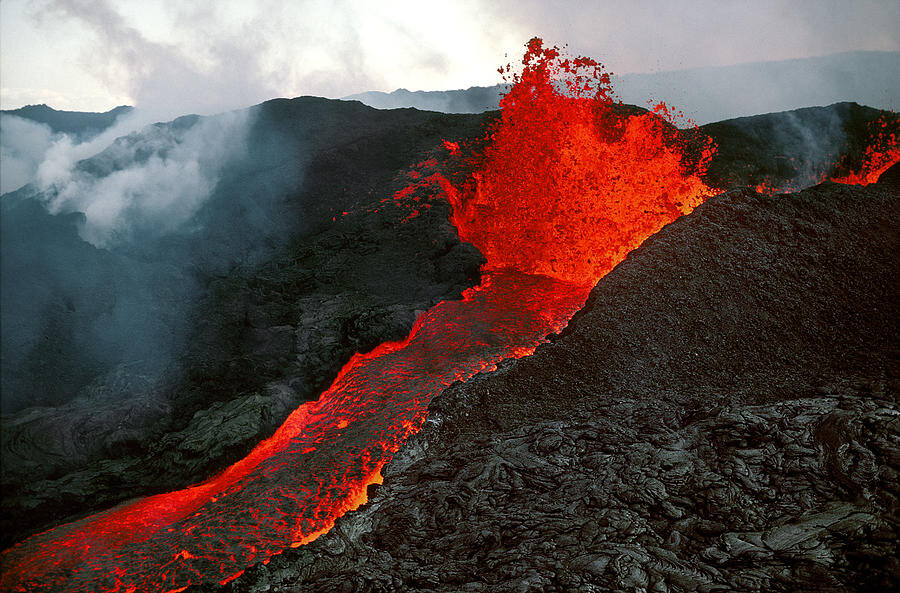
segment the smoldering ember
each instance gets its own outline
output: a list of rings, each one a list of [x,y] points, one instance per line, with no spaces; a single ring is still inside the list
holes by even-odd
[[[20,169],[31,181],[2,196],[2,591],[99,592],[516,591],[889,591],[900,583],[898,503],[900,336],[900,116],[852,102],[694,125],[664,102],[647,109],[619,102],[603,65],[531,40],[521,66],[501,69],[509,84],[496,112],[452,114],[308,97],[275,100],[215,117],[186,116],[114,138],[87,159],[76,148],[105,137],[131,110],[89,115],[36,106],[2,112],[6,129],[65,139],[41,165]]]

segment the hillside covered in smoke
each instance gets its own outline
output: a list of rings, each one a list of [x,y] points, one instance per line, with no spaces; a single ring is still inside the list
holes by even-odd
[[[25,106],[17,109],[0,111],[0,116],[14,117],[27,120],[47,126],[53,134],[64,134],[75,137],[77,141],[86,141],[94,138],[115,124],[119,118],[131,112],[133,108],[129,106],[120,106],[103,113],[67,111],[56,110],[45,104]]]
[[[569,329],[529,358],[448,390],[431,405],[432,420],[385,471],[385,484],[368,505],[319,541],[250,570],[232,589],[346,590],[542,590],[602,587],[624,590],[786,589],[796,581],[860,588],[867,570],[879,584],[897,577],[887,560],[898,531],[889,511],[896,503],[896,447],[885,440],[895,405],[897,364],[897,187],[889,182],[858,189],[827,183],[793,196],[762,197],[748,187],[810,186],[862,160],[872,124],[891,115],[855,103],[718,122],[701,128],[719,144],[705,182],[726,192],[659,233],[600,283]],[[238,460],[276,429],[301,402],[317,397],[351,355],[406,336],[422,311],[478,283],[483,256],[449,224],[450,205],[437,195],[422,195],[417,210],[390,198],[408,186],[418,163],[440,168],[448,158],[447,145],[477,138],[497,113],[451,115],[407,109],[380,111],[355,102],[302,97],[211,117],[186,116],[118,137],[90,158],[43,159],[37,180],[2,196],[3,547],[44,529],[132,498],[188,486]],[[838,577],[822,577],[823,566],[836,566]]]
[[[185,485],[246,453],[301,402],[317,396],[351,354],[408,334],[415,314],[477,282],[481,257],[473,247],[459,244],[445,204],[399,227],[409,212],[381,201],[406,183],[397,176],[446,138],[476,134],[482,118],[405,111],[379,112],[359,104],[302,98],[267,102],[248,111],[211,118],[186,117],[120,138],[99,154],[81,162],[43,191],[33,184],[2,197],[3,449],[4,537],[14,539],[63,518],[98,509],[128,497]]]
[[[101,137],[104,132],[114,127],[117,122],[121,123],[133,111],[131,107],[121,106],[104,113],[58,111],[46,105],[30,105],[17,109],[0,111],[0,166],[3,174],[0,183],[0,194],[16,190],[27,184],[37,180],[42,164],[59,158],[67,153],[74,152],[69,160],[94,154],[108,144],[114,137]]]

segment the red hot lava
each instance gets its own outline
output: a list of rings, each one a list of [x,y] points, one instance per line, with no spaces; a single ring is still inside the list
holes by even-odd
[[[559,331],[585,298],[584,289],[547,278],[511,273],[488,276],[481,287],[466,292],[462,301],[441,303],[421,316],[407,341],[385,344],[366,355],[355,355],[320,399],[298,408],[271,438],[260,444],[249,456],[216,477],[195,487],[130,502],[111,510],[35,536],[7,551],[3,557],[3,589],[15,591],[175,591],[194,583],[232,578],[247,566],[265,560],[288,547],[304,544],[331,528],[336,518],[365,501],[366,485],[380,480],[380,469],[402,442],[422,424],[430,397],[448,385],[494,367],[502,359],[530,354],[548,332]]]
[[[856,168],[852,168],[845,175],[839,171],[847,168],[838,166],[838,171],[833,174],[830,180],[838,183],[867,185],[877,182],[880,175],[900,160],[900,121],[895,117],[890,119],[883,116],[870,124],[870,137],[860,165]]]
[[[711,141],[697,147],[693,164],[687,159],[675,128],[660,114],[669,115],[664,105],[657,105],[656,113],[631,113],[613,100],[609,76],[597,62],[585,57],[563,58],[558,48],[545,48],[538,38],[529,42],[521,74],[512,74],[512,87],[501,103],[501,117],[490,133],[490,140],[468,185],[459,192],[447,192],[455,207],[452,220],[463,239],[476,245],[488,259],[488,269],[510,268],[592,285],[645,239],[679,216],[692,210],[711,192],[699,178],[714,151]]]
[[[756,192],[768,194],[798,191],[806,187],[826,181],[848,184],[867,185],[877,182],[880,175],[900,160],[900,120],[894,112],[869,122],[865,150],[859,159],[852,159],[846,154],[835,162],[828,163],[823,171],[796,177],[782,184],[774,184],[764,181],[756,186]]]
[[[366,485],[380,480],[380,469],[410,434],[422,426],[430,399],[448,385],[493,368],[502,359],[529,355],[548,333],[559,331],[583,302],[593,284],[653,232],[699,204],[707,190],[696,174],[712,153],[708,143],[690,168],[672,127],[654,114],[629,114],[612,102],[608,78],[598,63],[586,58],[568,59],[536,38],[529,43],[522,70],[502,104],[501,120],[490,130],[486,150],[474,161],[475,173],[457,188],[439,173],[417,178],[411,191],[397,193],[401,201],[430,184],[443,192],[454,207],[453,220],[463,238],[476,244],[489,259],[482,285],[466,292],[462,301],[441,303],[422,315],[406,341],[384,344],[369,354],[354,356],[319,400],[301,405],[272,437],[259,445],[249,456],[208,481],[184,490],[141,499],[34,536],[3,553],[3,591],[65,591],[152,592],[177,591],[200,582],[232,580],[251,564],[264,561],[288,547],[305,544],[330,528],[338,516],[366,501]],[[448,142],[444,147],[462,159],[463,147]]]

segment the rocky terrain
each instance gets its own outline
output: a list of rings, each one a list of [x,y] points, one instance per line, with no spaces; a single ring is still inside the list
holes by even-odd
[[[718,154],[709,166],[708,177],[712,185],[723,188],[764,185],[771,189],[784,188],[794,191],[814,185],[828,178],[840,176],[860,169],[867,148],[882,130],[895,133],[900,132],[900,118],[895,114],[881,111],[862,105],[844,102],[824,107],[810,107],[791,111],[731,119],[701,126],[699,130],[717,140]],[[873,123],[881,118],[887,128],[881,128]]]
[[[800,591],[886,591],[900,583],[897,510],[900,452],[897,396],[900,340],[898,284],[900,253],[900,166],[894,166],[877,185],[862,187],[826,183],[793,195],[761,196],[748,189],[719,195],[649,239],[595,287],[588,302],[564,332],[530,356],[447,390],[431,402],[429,421],[384,470],[384,485],[370,488],[370,502],[319,539],[255,567],[225,587],[225,591]]]
[[[184,487],[241,458],[302,402],[317,397],[352,354],[407,335],[418,312],[479,282],[480,253],[461,242],[448,220],[449,206],[441,200],[404,224],[410,209],[393,203],[390,196],[407,185],[407,171],[447,140],[478,135],[483,118],[401,110],[383,113],[357,103],[302,98],[270,101],[255,108],[239,161],[228,166],[209,200],[182,228],[161,236],[97,249],[79,236],[85,217],[78,213],[50,215],[32,185],[3,196],[3,405],[12,407],[2,420],[2,546],[45,528],[135,496]],[[172,147],[164,141],[204,119],[187,117],[131,135],[78,167],[99,179]],[[100,350],[96,345],[112,317],[119,324]]]
[[[346,517],[331,534],[249,571],[231,590],[571,590],[664,590],[784,588],[800,579],[834,590],[894,579],[896,466],[895,382],[897,358],[897,189],[826,184],[797,195],[764,198],[747,189],[725,193],[657,235],[602,281],[568,330],[533,356],[446,392],[431,404],[431,421],[385,470],[386,483],[363,510]],[[417,313],[479,281],[480,253],[459,241],[445,202],[428,195],[419,216],[386,198],[406,186],[415,162],[444,158],[441,142],[476,138],[492,114],[455,116],[409,110],[377,111],[355,103],[302,98],[271,101],[253,108],[241,158],[227,164],[211,197],[182,228],[143,241],[99,249],[82,239],[83,214],[48,214],[34,186],[3,197],[4,405],[26,393],[40,406],[15,408],[3,416],[1,529],[4,547],[34,532],[138,496],[193,484],[242,456],[275,429],[300,402],[317,396],[351,354],[406,335]],[[725,188],[757,183],[760,176],[785,181],[798,170],[778,167],[802,143],[783,141],[780,114],[704,128],[719,141],[721,155],[708,183]],[[102,179],[172,149],[165,142],[207,121],[192,115],[125,138],[78,168],[91,179]],[[842,146],[862,152],[858,135],[880,112],[846,104],[791,115],[801,131],[838,118],[845,132]],[[134,322],[101,353],[80,346],[111,314]],[[175,355],[147,365],[159,335]],[[755,161],[741,149],[750,137],[762,148]]]

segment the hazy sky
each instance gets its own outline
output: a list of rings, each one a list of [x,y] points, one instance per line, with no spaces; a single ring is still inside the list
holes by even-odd
[[[732,0],[660,1],[420,0],[300,0],[289,2],[270,0],[1,0],[0,11],[0,102],[5,110],[32,103],[47,103],[59,109],[103,111],[123,103],[178,113],[209,113],[254,104],[266,99],[310,94],[335,98],[367,90],[438,90],[499,83],[496,67],[521,56],[523,44],[535,34],[554,44],[568,44],[570,51],[598,58],[615,73],[645,72],[815,56],[850,50],[899,50],[900,0]]]

